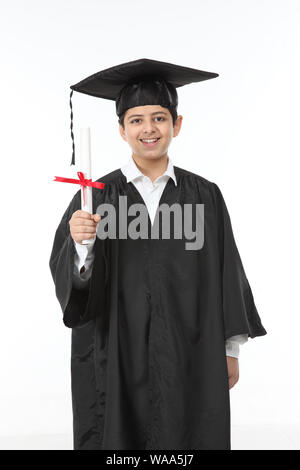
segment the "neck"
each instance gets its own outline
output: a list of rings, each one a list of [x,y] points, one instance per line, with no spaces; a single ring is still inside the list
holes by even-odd
[[[166,154],[158,158],[146,159],[137,155],[133,154],[132,157],[135,163],[138,168],[144,175],[149,177],[153,183],[159,177],[165,172],[168,166],[168,155]]]

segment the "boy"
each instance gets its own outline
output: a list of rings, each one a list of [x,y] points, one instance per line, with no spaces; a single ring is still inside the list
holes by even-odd
[[[115,98],[121,136],[130,146],[132,153],[129,163],[97,180],[106,184],[103,190],[93,190],[93,215],[80,210],[80,190],[75,194],[57,229],[50,260],[50,266],[65,325],[72,328],[72,356],[71,360],[74,449],[211,449],[230,450],[230,413],[229,390],[238,380],[238,343],[267,333],[261,323],[233,236],[229,215],[221,192],[217,185],[198,175],[173,165],[168,153],[170,142],[179,134],[183,117],[177,115],[177,94],[174,82],[180,87],[182,75],[190,77],[183,83],[201,80],[191,76],[197,72],[205,79],[213,77],[204,72],[155,61],[143,59],[109,69],[82,81],[72,89],[112,99],[104,95],[102,78],[113,87],[120,76],[127,75]],[[188,238],[185,231],[179,239],[174,233],[183,223],[178,218],[168,237],[128,237],[118,231],[126,214],[121,197],[126,197],[126,207],[134,208],[137,203],[147,208],[146,219],[140,219],[150,234],[161,214],[164,223],[163,206],[185,209],[186,205],[197,209],[204,204],[204,242],[200,249],[186,249]],[[105,239],[100,227],[110,206],[116,210],[117,237],[110,228]],[[129,208],[126,222],[128,229],[134,221],[133,212]],[[95,240],[88,248],[80,243],[87,238]]]

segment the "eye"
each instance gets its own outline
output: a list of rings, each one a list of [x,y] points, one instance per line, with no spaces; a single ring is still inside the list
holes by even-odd
[[[158,122],[160,122],[165,120],[164,117],[160,116],[158,116],[154,118],[157,119],[162,120]],[[136,118],[131,121],[129,122],[132,123],[136,123],[137,121],[141,121],[141,119],[137,118]]]

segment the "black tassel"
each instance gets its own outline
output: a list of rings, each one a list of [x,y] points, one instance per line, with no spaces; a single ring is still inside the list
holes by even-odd
[[[70,115],[71,119],[71,126],[70,124],[72,142],[72,158],[71,165],[75,165],[75,147],[73,129],[73,112],[72,101],[73,89],[70,94],[70,99],[69,101],[71,113]]]

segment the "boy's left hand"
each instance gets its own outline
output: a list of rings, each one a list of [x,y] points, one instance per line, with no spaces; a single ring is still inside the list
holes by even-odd
[[[239,363],[237,358],[226,356],[227,362],[228,373],[229,385],[229,389],[230,389],[238,382],[239,378]]]

